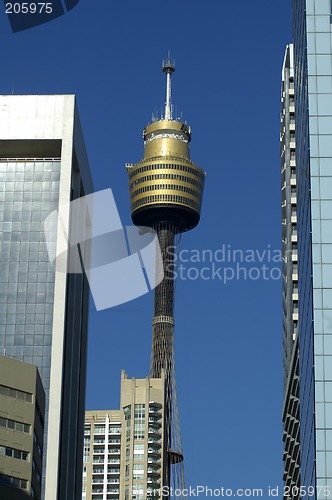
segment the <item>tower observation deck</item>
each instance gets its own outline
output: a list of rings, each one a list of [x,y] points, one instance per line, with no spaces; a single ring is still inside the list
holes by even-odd
[[[166,75],[166,92],[165,113],[163,118],[150,124],[143,129],[144,147],[144,158],[138,164],[126,164],[129,180],[132,221],[135,225],[151,227],[157,232],[163,260],[164,280],[155,288],[154,313],[152,324],[152,346],[150,372],[151,377],[160,378],[163,369],[165,374],[165,392],[166,396],[165,407],[165,439],[166,445],[162,485],[180,489],[185,488],[182,448],[181,444],[175,378],[174,353],[174,281],[176,237],[181,233],[193,229],[199,222],[205,176],[205,172],[191,161],[189,146],[191,139],[191,129],[186,123],[173,119],[171,96],[171,76],[176,68],[169,55],[161,67]],[[162,498],[170,498],[166,494]]]

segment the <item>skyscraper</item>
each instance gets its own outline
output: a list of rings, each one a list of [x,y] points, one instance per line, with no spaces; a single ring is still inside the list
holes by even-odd
[[[284,476],[285,486],[290,488],[300,486],[300,476],[299,393],[298,372],[299,368],[298,359],[298,286],[297,221],[296,170],[295,137],[294,73],[293,55],[293,46],[289,45],[286,49],[282,71],[280,148],[281,156],[282,229],[282,280],[283,329],[284,395],[283,416],[284,432],[283,436],[284,448]]]
[[[163,486],[163,461],[165,457],[164,448],[164,426],[165,386],[163,378],[129,379],[123,371],[121,379],[121,395],[120,410],[86,411],[84,438],[83,483],[82,500],[128,500],[134,498],[142,498],[154,500],[160,499]]]
[[[298,260],[298,342],[299,456],[300,485],[304,488],[301,493],[295,489],[284,496],[290,498],[332,498],[332,169],[332,94],[331,5],[330,0],[293,0],[294,83],[295,103],[296,183],[296,201]],[[288,365],[288,373],[294,373],[289,380],[290,385],[296,380],[296,349],[293,348],[294,358]],[[291,476],[294,463],[290,461],[285,472]]]
[[[34,364],[38,367],[46,395],[42,498],[49,500],[72,500],[81,495],[82,444],[84,416],[88,289],[84,274],[68,274],[69,258],[65,259],[61,270],[53,268],[49,260],[44,231],[44,221],[51,211],[61,208],[62,216],[54,226],[48,228],[47,240],[53,242],[56,252],[60,251],[59,233],[69,235],[71,218],[69,201],[92,192],[92,184],[74,95],[31,96],[0,96],[0,218],[1,230],[0,279],[1,283],[0,300],[1,315],[0,336],[0,353]],[[73,249],[69,256],[78,249]]]

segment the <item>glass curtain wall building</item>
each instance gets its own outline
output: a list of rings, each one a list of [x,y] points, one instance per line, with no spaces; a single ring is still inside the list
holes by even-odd
[[[300,482],[305,488],[301,498],[332,498],[332,51],[331,0],[293,0],[294,81],[295,109],[297,222],[298,254],[298,339],[299,371]],[[287,498],[298,498],[291,491]]]
[[[58,252],[61,243],[56,235],[70,232],[70,201],[92,191],[92,184],[74,96],[49,96],[0,96],[0,225],[1,231],[0,266],[0,353],[36,365],[40,373],[46,397],[42,497],[48,500],[71,500],[81,495],[81,476],[84,416],[88,294],[88,288],[84,274],[68,274],[66,259],[61,271],[57,271],[50,263],[44,234],[44,221],[49,214],[61,206],[61,218],[49,230],[47,238]]]

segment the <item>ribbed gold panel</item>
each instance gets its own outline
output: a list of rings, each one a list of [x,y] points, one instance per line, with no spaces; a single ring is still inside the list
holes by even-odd
[[[131,207],[132,213],[138,208],[143,206],[164,203],[183,206],[194,210],[200,213],[204,181],[204,172],[198,167],[188,162],[180,162],[176,160],[160,158],[158,162],[142,162],[129,168],[129,176]]]

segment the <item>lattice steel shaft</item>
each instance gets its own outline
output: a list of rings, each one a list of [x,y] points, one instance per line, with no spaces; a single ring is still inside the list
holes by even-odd
[[[163,485],[184,491],[185,485],[182,448],[181,442],[176,391],[174,357],[174,308],[175,268],[175,237],[179,230],[175,224],[166,221],[162,221],[155,224],[161,250],[164,272],[164,280],[155,288],[154,315],[152,326],[152,347],[150,373],[150,377],[160,377],[163,369],[165,378],[165,426],[164,437],[166,445],[166,461],[163,473]],[[170,498],[166,493],[162,498]]]
[[[175,226],[166,222],[157,223],[155,228],[157,232],[162,255],[164,271],[164,279],[155,289],[152,347],[151,364],[150,375],[154,377],[160,377],[162,368],[165,370],[165,374],[169,376],[171,369],[173,358],[173,344],[174,322],[173,312],[174,296],[174,240],[176,232]]]

